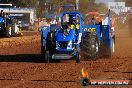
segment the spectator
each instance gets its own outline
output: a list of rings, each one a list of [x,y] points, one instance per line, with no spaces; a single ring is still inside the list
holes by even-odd
[[[30,29],[33,30],[35,29],[33,27],[34,23],[33,19],[32,18],[30,24]]]
[[[52,19],[50,23],[51,24],[57,24],[57,21],[54,19]]]
[[[44,26],[49,26],[49,24],[47,22],[46,18],[41,19],[43,20]]]

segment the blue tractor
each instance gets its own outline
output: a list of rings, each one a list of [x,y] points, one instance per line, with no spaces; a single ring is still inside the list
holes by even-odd
[[[41,53],[45,55],[45,59],[48,63],[49,62],[54,59],[68,59],[75,58],[77,63],[81,62],[80,61],[80,43],[82,43],[78,41],[81,41],[82,31],[82,17],[80,13],[78,12],[65,12],[62,14],[61,21],[61,27],[59,27],[56,25],[50,25],[50,27],[42,26],[41,29],[42,29],[41,32],[41,42],[42,40],[41,45],[42,43],[41,50],[42,52]],[[76,26],[77,24],[79,28],[77,29],[76,30]],[[79,21],[75,20],[78,18]],[[71,28],[70,27],[70,26],[75,26]]]
[[[80,61],[80,50],[83,49],[84,49],[83,53],[93,60],[96,60],[99,56],[101,47],[100,49],[101,43],[107,49],[106,53],[107,52],[111,55],[112,42],[113,42],[112,38],[110,35],[110,24],[104,25],[98,25],[94,24],[90,25],[83,25],[82,16],[79,12],[64,12],[61,17],[61,27],[55,24],[56,25],[45,26],[41,26],[41,54],[44,55],[45,61],[47,62],[51,62],[52,60],[59,59],[68,59],[75,58],[77,63],[81,62]],[[108,15],[108,19],[110,22],[110,20]],[[101,27],[101,31],[100,29]]]

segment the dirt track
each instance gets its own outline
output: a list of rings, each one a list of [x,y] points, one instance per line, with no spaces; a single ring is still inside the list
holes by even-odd
[[[90,76],[90,78],[95,79],[132,79],[132,43],[132,39],[127,36],[123,37],[119,36],[117,36],[116,41],[116,52],[115,57],[114,57],[110,59],[105,58],[101,58],[96,61],[82,61],[81,64],[77,64],[76,65],[75,60],[65,61],[60,62],[62,63],[53,63],[47,64],[42,61],[40,54],[40,37],[39,33],[29,33],[29,37],[27,32],[26,34],[25,32],[26,36],[21,37],[5,38],[1,38],[0,41],[0,55],[1,53],[0,60],[0,88],[84,88],[82,87],[81,87],[79,82],[81,77],[81,68],[84,67],[88,69]],[[96,86],[96,88],[132,88],[132,85],[127,85],[129,86]],[[89,87],[85,87],[88,88],[95,88],[95,86],[91,86]]]

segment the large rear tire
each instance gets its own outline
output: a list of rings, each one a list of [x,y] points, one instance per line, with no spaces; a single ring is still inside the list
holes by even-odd
[[[54,34],[51,32],[49,32],[47,36],[46,42],[46,46],[45,59],[46,62],[49,63],[53,62],[52,57],[51,57],[54,52],[54,46],[53,41],[54,43],[53,37],[54,39]]]
[[[44,55],[46,50],[45,51],[45,46],[42,45],[44,45],[43,42],[43,35],[41,35],[41,55]]]
[[[82,43],[83,48],[82,46],[83,50],[85,50],[84,54],[85,56],[86,57],[91,59],[89,60],[96,60],[99,56],[99,44],[98,39],[96,33],[90,33],[89,31],[85,37],[85,39],[83,39],[83,45]]]
[[[45,61],[46,63],[50,63],[50,55],[49,51],[46,51],[45,56]]]

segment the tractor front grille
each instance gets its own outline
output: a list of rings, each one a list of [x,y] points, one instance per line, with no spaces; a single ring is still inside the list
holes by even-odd
[[[59,44],[62,49],[66,49],[68,44],[68,41],[62,41],[60,42],[59,43]]]

